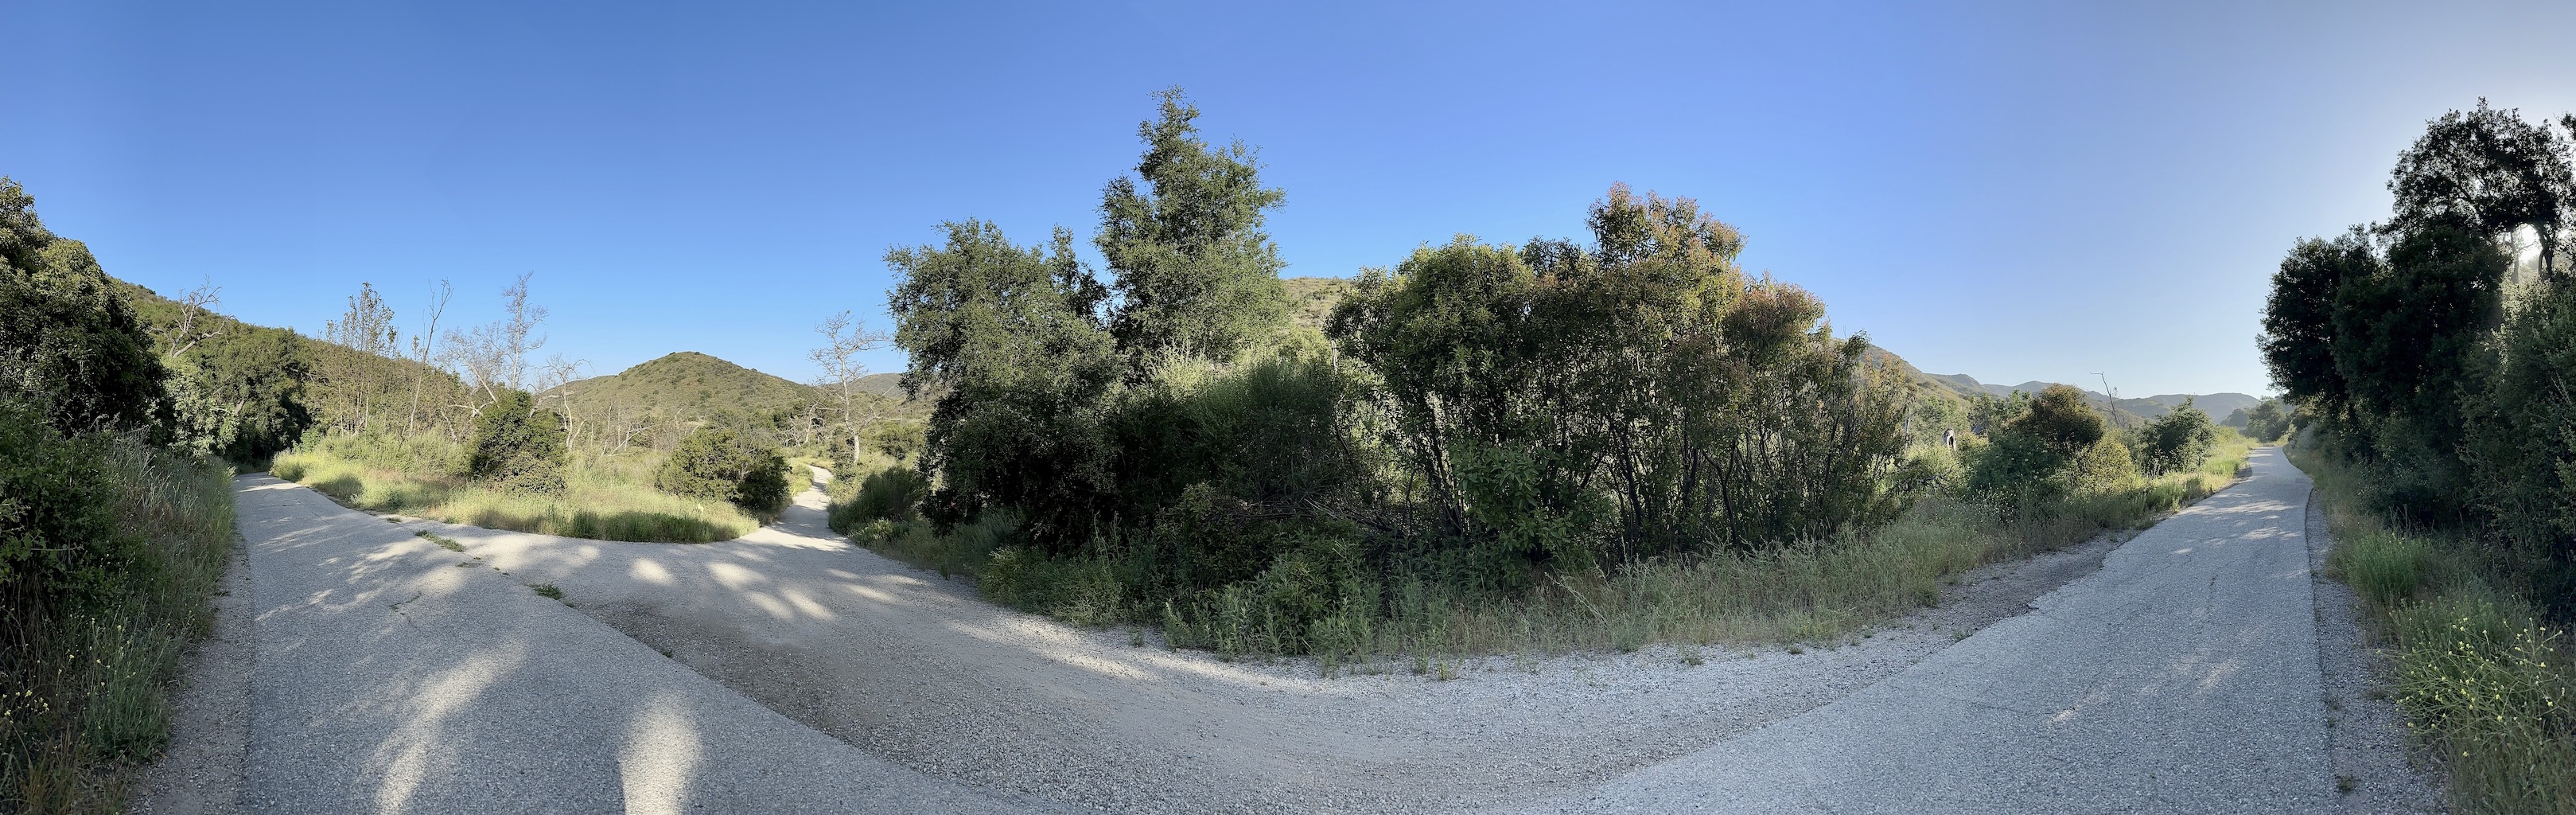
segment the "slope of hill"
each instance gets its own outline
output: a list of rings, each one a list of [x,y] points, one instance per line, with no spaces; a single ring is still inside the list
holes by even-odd
[[[764,419],[793,413],[819,395],[815,388],[694,351],[682,351],[639,364],[617,374],[577,380],[552,391],[581,409],[613,410],[629,413],[652,413],[687,422],[709,421],[728,415],[751,419]]]

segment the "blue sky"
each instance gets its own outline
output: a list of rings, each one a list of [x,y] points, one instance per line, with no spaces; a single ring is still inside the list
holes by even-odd
[[[171,294],[212,278],[229,314],[314,332],[369,280],[411,325],[431,280],[455,282],[449,325],[497,317],[500,288],[525,271],[551,314],[549,347],[606,374],[671,351],[698,350],[800,380],[813,323],[844,307],[883,321],[887,248],[933,241],[938,221],[980,216],[1033,243],[1058,223],[1089,236],[1101,185],[1133,163],[1154,89],[1184,85],[1205,111],[1204,129],[1256,145],[1288,202],[1271,223],[1292,275],[1345,276],[1463,231],[1500,242],[1579,234],[1583,209],[1613,182],[1693,198],[1749,235],[1745,263],[1822,295],[1839,331],[1861,331],[1927,370],[2000,382],[2109,380],[2126,395],[2268,389],[2251,341],[2269,273],[2293,240],[2384,216],[2386,169],[2429,118],[2482,97],[2537,117],[2576,109],[2576,4],[2167,3],[1755,4],[1022,4],[476,3],[150,4],[0,0],[0,35],[10,42],[0,172],[22,181],[55,231],[87,241],[111,273]]]

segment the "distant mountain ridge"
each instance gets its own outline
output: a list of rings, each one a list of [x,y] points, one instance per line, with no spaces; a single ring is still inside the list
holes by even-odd
[[[2262,401],[2262,397],[2236,392],[2221,392],[2206,394],[2162,394],[2139,398],[2120,398],[2115,401],[2105,394],[2078,387],[2097,408],[2107,406],[2142,419],[2153,419],[2191,399],[2195,407],[2215,418],[2223,418],[2240,409],[2251,409]],[[1932,375],[1926,373],[1927,378],[1963,394],[1985,393],[2005,397],[2016,391],[2036,393],[2056,383],[2034,380],[2011,386],[1983,383],[1965,374]]]

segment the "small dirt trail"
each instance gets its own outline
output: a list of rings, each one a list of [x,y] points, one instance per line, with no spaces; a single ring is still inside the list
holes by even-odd
[[[808,489],[777,523],[736,541],[702,545],[604,543],[414,521],[391,525],[280,481],[246,477],[240,493],[260,616],[248,795],[293,811],[782,811],[1446,812],[1530,811],[2305,811],[2329,793],[2301,521],[2306,479],[2266,450],[2250,478],[2124,544],[2106,541],[1979,571],[1936,607],[1839,648],[1710,654],[1707,664],[1686,666],[1676,651],[1471,661],[1450,681],[1395,671],[1322,679],[1311,663],[1238,664],[1161,648],[1126,631],[1085,631],[990,606],[964,586],[857,549],[824,529],[820,493]],[[457,555],[410,536],[417,529],[461,541]],[[535,596],[525,584],[554,584],[572,608]]]
[[[1792,719],[1639,772],[1543,811],[1574,812],[2288,813],[2330,811],[2335,803],[2305,528],[2310,483],[2272,448],[2253,455],[2254,476],[2158,524],[2110,555],[2102,570],[2041,599],[2030,614],[1999,623],[1889,680]]]

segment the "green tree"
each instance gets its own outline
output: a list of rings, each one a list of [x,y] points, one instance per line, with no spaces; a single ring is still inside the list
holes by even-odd
[[[31,403],[53,427],[65,433],[169,425],[169,406],[164,384],[165,369],[152,347],[152,338],[82,242],[57,237],[43,226],[33,208],[33,200],[16,181],[0,176],[0,394]]]
[[[788,497],[787,465],[777,450],[728,429],[709,427],[693,432],[670,452],[656,474],[656,487],[672,494],[705,499],[727,501],[750,511],[766,515],[779,512]]]
[[[1194,122],[1201,112],[1174,87],[1160,93],[1160,118],[1139,125],[1139,134],[1147,147],[1131,177],[1122,175],[1107,184],[1101,205],[1102,221],[1095,241],[1115,279],[1119,300],[1108,326],[1135,377],[1168,355],[1230,363],[1287,323],[1287,295],[1278,275],[1285,265],[1264,228],[1265,212],[1282,204],[1284,192],[1261,186],[1255,152],[1239,141],[1219,149],[1200,138]]]
[[[2249,412],[2245,426],[2249,436],[2258,441],[2268,441],[2285,438],[2291,429],[2291,417],[2278,399],[2266,399],[2259,403]]]
[[[1616,187],[1591,209],[1592,245],[1539,240],[1516,250],[1462,239],[1418,251],[1392,274],[1366,272],[1330,322],[1346,354],[1368,365],[1384,381],[1395,446],[1421,474],[1433,507],[1451,534],[1553,559],[1563,553],[1511,542],[1607,535],[1611,553],[1622,561],[1696,547],[1813,538],[1883,519],[1902,504],[1882,480],[1901,461],[1906,392],[1890,373],[1866,365],[1866,340],[1832,338],[1821,302],[1794,286],[1745,279],[1733,262],[1743,240],[1687,199],[1665,199]],[[1603,529],[1591,530],[1592,503],[1607,497]],[[1509,519],[1529,519],[1548,528],[1520,530]]]
[[[298,336],[279,329],[251,329],[222,332],[205,337],[174,360],[170,383],[175,409],[177,435],[183,444],[199,454],[219,456],[237,462],[256,464],[292,446],[314,422],[303,402],[306,363]]]
[[[2334,240],[2306,239],[2297,243],[2275,273],[2262,320],[2264,331],[2256,340],[2274,382],[2288,399],[2327,414],[2342,415],[2349,401],[2349,388],[2335,360],[2338,295],[2345,280],[2384,275],[2385,268],[2365,228],[2356,226]]]
[[[2426,132],[2401,156],[2387,186],[2395,198],[2393,228],[2410,232],[2433,228],[2456,229],[2491,238],[2505,236],[2518,227],[2531,228],[2538,240],[2543,271],[2552,276],[2565,272],[2558,243],[2572,195],[2576,195],[2576,177],[2571,177],[2568,143],[2545,125],[2527,123],[2516,110],[2493,110],[2482,97],[2471,112],[2451,111],[2428,123]]]
[[[2005,432],[2028,436],[2046,450],[2059,456],[2070,457],[2102,440],[2108,432],[2108,422],[2091,407],[2081,390],[2063,384],[2049,385],[2032,399],[2028,409],[2005,424]]]
[[[2184,403],[2147,422],[2136,431],[2136,451],[2150,473],[2180,472],[2196,469],[2206,462],[2217,438],[2216,427],[2205,412],[2197,408],[2192,398],[2186,397]]]
[[[523,390],[503,390],[475,419],[467,464],[468,476],[516,490],[542,494],[561,493],[565,486],[564,471],[568,456],[562,417],[554,411],[537,407],[532,396]]]
[[[1121,371],[1113,340],[1096,317],[1107,292],[1075,258],[1069,232],[1057,229],[1050,248],[1014,246],[992,223],[947,222],[945,245],[892,249],[885,258],[902,281],[889,295],[889,308],[898,324],[894,341],[912,361],[902,385],[915,398],[938,392],[919,465],[924,475],[937,474],[940,485],[924,508],[941,525],[967,520],[991,505],[1023,509],[1031,538],[1062,551],[1086,544],[1104,519],[1102,510],[1113,491],[1111,441],[1105,424],[1108,399]]]

